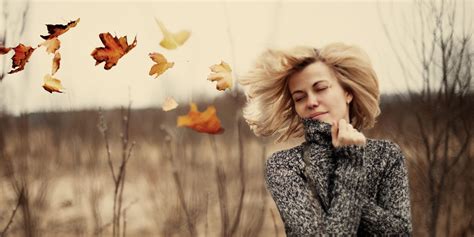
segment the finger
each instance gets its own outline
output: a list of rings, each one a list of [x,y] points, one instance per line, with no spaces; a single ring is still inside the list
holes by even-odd
[[[361,141],[361,145],[365,145],[367,142],[367,140],[365,136],[361,133],[360,132],[361,139],[360,137]]]
[[[365,144],[365,137],[362,133],[358,132],[357,132],[355,133],[354,134],[354,143],[358,145],[362,145]]]
[[[358,131],[354,128],[352,124],[348,123],[347,124],[347,129],[348,131],[358,133]]]
[[[340,131],[346,131],[347,129],[347,124],[345,120],[344,119],[340,119],[339,122],[339,126],[338,124],[339,130]]]

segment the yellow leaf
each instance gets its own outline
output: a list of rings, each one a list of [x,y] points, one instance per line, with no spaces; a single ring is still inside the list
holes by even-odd
[[[48,54],[51,53],[55,53],[60,47],[60,42],[58,38],[51,38],[53,39],[49,39],[38,45],[38,47],[44,46],[46,47],[46,51]]]
[[[175,49],[179,46],[183,45],[187,40],[190,37],[191,33],[190,31],[184,30],[177,33],[173,33],[168,30],[164,25],[162,22],[155,18],[155,20],[157,23],[164,37],[160,43],[161,46],[167,49],[172,50],[170,49]]]
[[[233,85],[232,79],[232,75],[231,73],[232,71],[229,65],[223,61],[220,62],[222,63],[213,65],[210,68],[212,72],[208,77],[207,79],[211,81],[217,81],[216,89],[221,91],[227,89],[227,88],[231,89]]]
[[[168,69],[174,66],[174,62],[168,62],[166,58],[161,54],[157,53],[150,53],[149,56],[156,64],[152,66],[149,72],[149,74],[150,76],[156,74],[155,77],[156,78],[163,73]]]
[[[163,102],[162,107],[163,111],[169,111],[174,109],[177,108],[178,105],[176,101],[171,97],[166,97],[165,101]]]
[[[57,71],[59,69],[60,65],[61,56],[59,52],[56,52],[53,59],[52,66],[52,71],[51,75],[54,75]]]
[[[204,133],[215,134],[221,133],[225,130],[221,126],[220,120],[218,119],[216,114],[216,110],[214,106],[210,106],[203,112],[199,112],[195,103],[191,103],[190,110],[187,115],[179,116],[177,120],[177,126],[180,127],[184,126],[192,129],[198,132]]]
[[[46,74],[44,78],[44,81],[43,88],[47,91],[51,93],[55,92],[62,93],[62,91],[60,90],[64,89],[61,84],[61,81],[58,79],[52,77],[51,75],[47,74]]]

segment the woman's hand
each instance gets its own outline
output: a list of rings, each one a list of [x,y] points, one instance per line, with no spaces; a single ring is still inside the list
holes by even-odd
[[[352,145],[365,145],[366,143],[366,138],[363,134],[352,127],[352,125],[347,122],[343,119],[340,119],[339,122],[333,122],[331,127],[332,143],[334,147],[338,147]]]

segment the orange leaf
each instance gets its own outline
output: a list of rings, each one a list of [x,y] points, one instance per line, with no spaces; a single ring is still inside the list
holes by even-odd
[[[56,52],[54,58],[53,57],[52,70],[52,74],[50,75],[54,75],[57,71],[59,69],[60,65],[61,56],[59,52]]]
[[[163,102],[162,107],[163,111],[169,111],[174,109],[177,108],[178,105],[176,101],[171,97],[166,97],[165,101]]]
[[[12,48],[0,46],[0,55],[3,55],[8,53],[11,49]]]
[[[60,42],[58,38],[61,35],[66,32],[71,28],[76,26],[80,20],[80,18],[79,18],[75,21],[70,21],[67,25],[55,24],[46,24],[49,35],[41,35],[40,37],[46,40],[42,43],[38,45],[38,47],[43,46],[45,46],[48,53],[55,53],[60,47]]]
[[[110,33],[101,33],[99,36],[101,40],[105,47],[101,47],[95,48],[91,55],[96,61],[95,66],[105,61],[104,69],[108,70],[117,64],[119,59],[127,53],[136,46],[137,43],[136,36],[132,44],[128,45],[126,36],[120,37],[121,38],[113,37]]]
[[[48,74],[46,74],[44,78],[44,82],[43,87],[45,90],[51,93],[55,92],[60,93],[64,93],[60,90],[64,89],[61,84],[61,82],[59,79],[55,78]]]
[[[174,62],[168,62],[166,58],[161,54],[157,53],[150,53],[149,56],[156,64],[152,66],[149,72],[149,74],[150,76],[156,74],[155,78],[156,78],[163,73],[168,69],[174,66]]]
[[[210,106],[203,112],[199,112],[195,103],[191,103],[190,110],[187,115],[179,116],[177,120],[177,126],[180,127],[184,126],[192,129],[198,132],[204,133],[215,134],[221,133],[225,130],[221,126],[220,120],[218,118],[216,114],[216,110],[214,106]]]
[[[59,39],[55,38],[51,38],[53,39],[49,39],[38,45],[38,47],[43,46],[47,47],[46,48],[47,53],[55,53],[60,47],[60,43]]]
[[[11,70],[11,71],[7,73],[10,74],[23,70],[31,55],[34,51],[35,49],[30,46],[26,46],[20,43],[19,45],[14,48],[13,49],[15,53],[11,59],[12,59],[12,66],[13,70]]]
[[[232,71],[229,65],[223,61],[220,62],[222,63],[213,65],[210,68],[213,73],[210,74],[207,79],[211,81],[217,81],[216,89],[221,91],[227,89],[227,88],[231,89],[233,84],[232,81],[232,77],[231,73]]]
[[[71,28],[76,26],[79,23],[80,19],[79,17],[78,19],[74,21],[70,21],[67,25],[55,24],[46,24],[49,35],[41,35],[41,38],[47,40],[51,39],[56,38],[62,34],[66,32]]]

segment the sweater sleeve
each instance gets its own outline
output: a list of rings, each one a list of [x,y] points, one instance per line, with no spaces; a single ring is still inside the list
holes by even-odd
[[[374,202],[368,199],[364,199],[361,224],[370,232],[377,233],[404,235],[410,235],[412,231],[410,201],[408,175],[404,157],[398,145],[391,143],[389,155],[393,157],[394,162],[387,168],[383,178],[382,179],[381,187],[377,196],[377,203]]]
[[[335,188],[337,191],[330,204],[329,208],[326,213],[321,207],[319,203],[313,199],[307,184],[294,168],[284,166],[281,161],[285,157],[279,156],[276,152],[271,158],[267,160],[265,170],[265,179],[267,187],[275,202],[284,223],[287,236],[313,236],[319,234],[328,234],[355,235],[360,222],[362,203],[358,194],[359,187],[365,176],[362,169],[345,163],[337,168],[335,172],[336,177]]]
[[[412,231],[410,203],[409,192],[408,175],[407,169],[405,163],[405,159],[398,145],[392,143],[387,146],[389,157],[391,162],[388,165],[385,173],[382,179],[381,187],[379,191],[377,203],[366,197],[361,197],[362,203],[361,224],[366,230],[375,234],[381,234],[410,235]],[[335,149],[336,156],[350,158],[363,156],[364,151],[364,147],[352,145]]]

